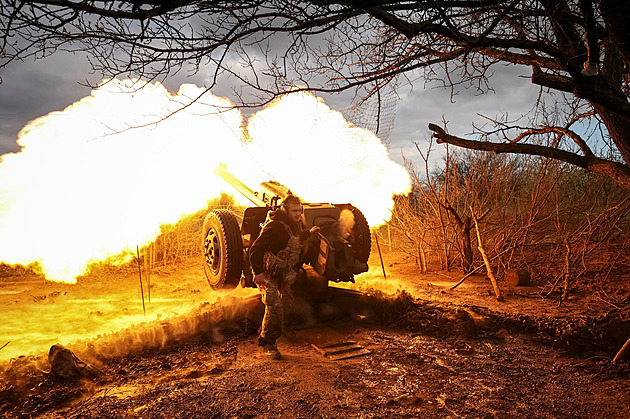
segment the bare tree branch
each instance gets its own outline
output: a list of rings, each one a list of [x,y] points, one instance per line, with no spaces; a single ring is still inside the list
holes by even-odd
[[[0,3],[0,71],[17,60],[29,58],[43,59],[59,50],[87,52],[94,70],[102,77],[140,77],[149,81],[163,78],[189,67],[212,74],[211,88],[225,76],[235,76],[240,82],[237,106],[260,106],[294,89],[333,93],[354,90],[357,96],[370,96],[381,83],[394,83],[398,77],[413,79],[422,71],[426,80],[437,80],[453,91],[459,86],[471,86],[483,93],[491,89],[488,80],[497,63],[514,64],[531,68],[531,82],[542,89],[529,127],[502,132],[522,154],[530,152],[567,162],[623,180],[630,160],[630,49],[630,3],[611,0],[423,0],[418,2],[365,0],[328,1],[254,0],[237,2],[222,0],[122,0],[114,2],[90,0],[7,0]],[[551,133],[570,138],[581,149],[582,157],[560,149],[552,151],[531,142],[541,135]],[[575,115],[594,111],[592,137],[568,128]],[[601,155],[592,144],[600,139],[611,147],[610,155]],[[553,116],[545,107],[546,98],[556,101]],[[624,164],[615,161],[620,156]]]
[[[547,157],[575,165],[583,168],[593,173],[603,174],[612,178],[617,182],[629,189],[630,189],[630,169],[627,165],[620,163],[599,158],[592,155],[583,156],[557,148],[531,144],[511,143],[497,143],[485,141],[468,140],[447,134],[442,128],[434,124],[429,124],[429,129],[431,130],[438,143],[445,143],[472,150],[487,151],[495,153],[512,153],[533,155]]]

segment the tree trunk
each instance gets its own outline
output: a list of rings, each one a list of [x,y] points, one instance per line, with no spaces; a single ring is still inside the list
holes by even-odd
[[[503,297],[498,285],[496,278],[493,273],[489,260],[485,251],[483,247],[479,228],[478,223],[476,218],[474,218],[474,223],[476,231],[477,238],[478,244],[478,249],[481,254],[485,264],[488,276],[492,284],[496,297],[498,301],[503,301]]]
[[[445,269],[446,271],[450,271],[449,250],[447,241],[447,237],[446,226],[443,217],[442,210],[438,207],[436,212],[439,217],[442,236],[442,243],[443,245],[442,252],[440,252],[441,265],[442,269]]]
[[[567,301],[569,296],[569,291],[571,284],[571,246],[569,241],[565,238],[565,246],[566,250],[565,257],[565,268],[564,287],[562,296],[561,301]]]
[[[608,130],[610,135],[618,149],[624,161],[630,165],[630,119],[623,117],[616,113],[610,111],[603,106],[599,105],[593,103],[593,106],[596,111],[601,117]]]
[[[627,23],[630,19],[630,6],[626,1],[612,0],[600,0],[600,10],[606,24],[606,28],[610,32],[614,39],[622,41],[615,44],[620,50],[626,64],[626,65],[630,66],[630,34],[627,30]]]
[[[423,244],[418,247],[418,256],[420,261],[421,271],[422,273],[426,273],[428,269],[427,257],[427,253],[425,252]]]
[[[462,268],[464,274],[467,274],[472,270],[473,266],[473,253],[470,234],[471,227],[469,218],[467,218],[461,228],[462,259]]]

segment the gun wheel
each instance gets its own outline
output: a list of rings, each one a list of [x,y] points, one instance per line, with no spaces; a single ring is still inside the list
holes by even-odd
[[[238,285],[241,279],[243,250],[239,226],[236,217],[230,212],[226,210],[212,210],[205,218],[203,227],[204,237],[204,270],[210,286],[215,290],[232,289]]]
[[[354,240],[353,247],[355,251],[357,260],[363,263],[367,263],[371,250],[371,232],[367,221],[365,217],[359,209],[353,206],[351,207],[354,217],[355,223],[352,229],[352,233],[351,234]]]

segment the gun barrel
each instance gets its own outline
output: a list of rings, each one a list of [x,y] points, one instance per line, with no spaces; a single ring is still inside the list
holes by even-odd
[[[259,207],[266,207],[267,205],[255,194],[253,190],[248,187],[230,173],[227,170],[226,165],[222,163],[215,170],[215,174],[221,177],[255,205]]]

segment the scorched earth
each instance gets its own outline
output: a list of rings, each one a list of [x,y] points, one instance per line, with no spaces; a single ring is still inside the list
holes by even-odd
[[[253,291],[219,296],[209,290],[200,261],[190,260],[152,273],[152,302],[146,301],[147,319],[144,323],[134,267],[95,269],[75,285],[52,284],[39,277],[8,269],[3,270],[0,285],[6,330],[13,330],[13,340],[3,350],[37,335],[30,347],[34,355],[4,360],[0,390],[0,412],[4,417],[85,418],[319,418],[459,417],[630,418],[630,370],[627,361],[612,365],[611,360],[629,331],[630,294],[624,290],[606,300],[590,294],[576,294],[559,307],[557,298],[540,299],[540,284],[520,288],[506,288],[506,301],[499,303],[493,298],[489,281],[482,275],[472,277],[455,290],[448,290],[462,276],[455,272],[419,274],[414,262],[392,252],[383,254],[388,277],[384,280],[376,254],[372,256],[370,272],[358,277],[354,288],[366,293],[339,294],[310,301],[309,309],[296,314],[299,324],[278,343],[284,359],[270,362],[259,350],[255,339],[262,308]],[[98,374],[69,382],[52,374],[46,350],[58,340],[83,360],[98,369]],[[353,358],[332,361],[316,349],[315,335],[330,336],[355,343],[371,353]],[[124,320],[137,323],[116,332],[113,323],[121,329]],[[66,313],[66,322],[54,317]],[[23,335],[14,335],[19,324]]]

